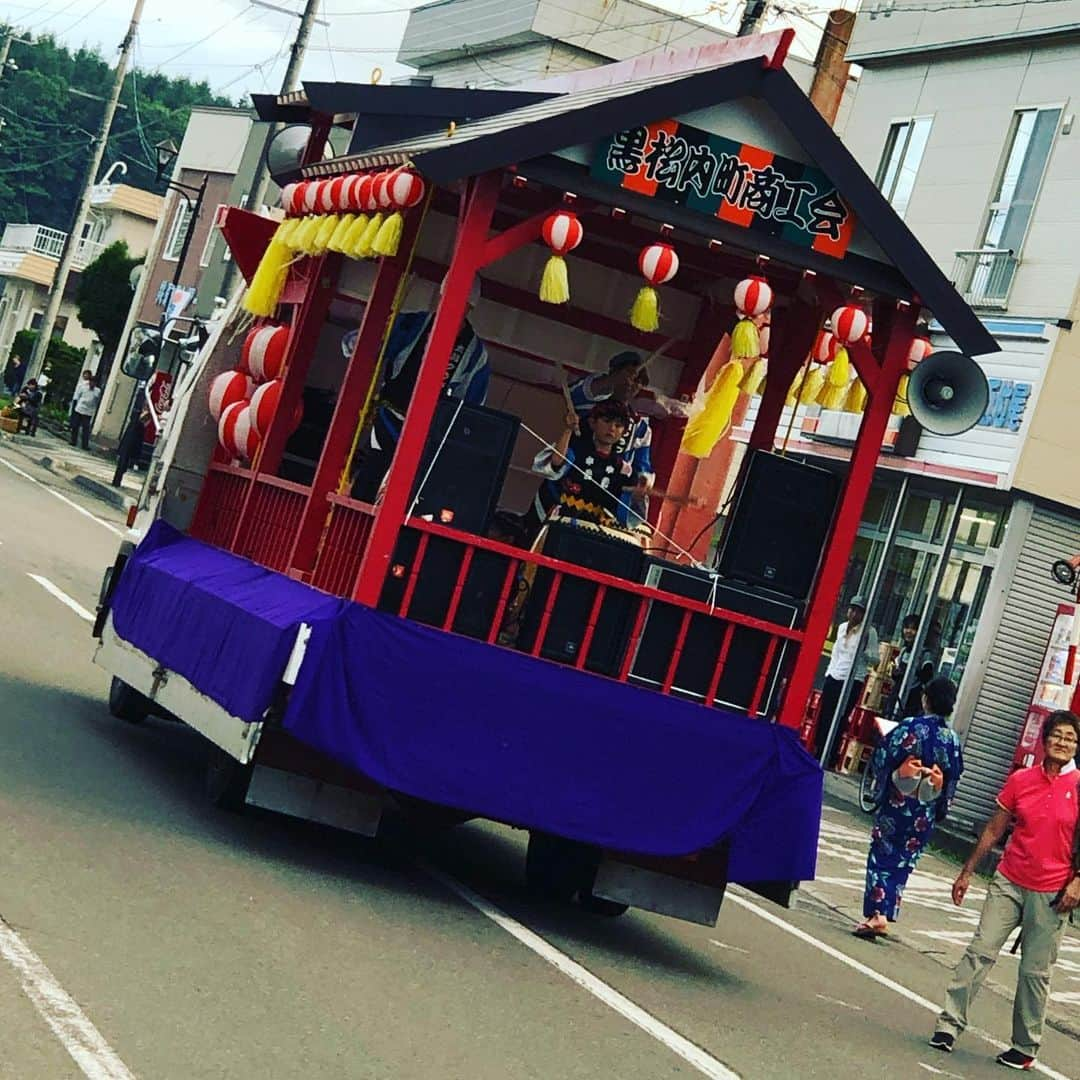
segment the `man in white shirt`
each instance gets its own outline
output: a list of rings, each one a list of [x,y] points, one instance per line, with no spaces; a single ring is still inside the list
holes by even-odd
[[[76,446],[80,436],[83,450],[89,449],[89,433],[91,424],[102,395],[101,389],[97,386],[95,378],[89,370],[84,370],[76,386],[71,403],[71,445]]]
[[[878,662],[878,638],[873,625],[864,625],[867,604],[865,597],[856,594],[849,602],[846,620],[839,625],[823,685],[815,737],[814,755],[821,758],[843,688],[848,676],[853,673],[852,684],[841,719],[846,719],[853,700],[861,690],[867,669]]]

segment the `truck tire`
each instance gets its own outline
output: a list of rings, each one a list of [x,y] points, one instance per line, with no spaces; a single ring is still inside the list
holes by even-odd
[[[588,867],[579,854],[581,845],[534,830],[530,835],[527,849],[525,872],[527,886],[532,892],[547,899],[569,902],[588,879]]]
[[[149,714],[145,697],[129,685],[114,675],[111,680],[108,699],[109,712],[116,718],[132,724],[138,724],[144,722]]]
[[[629,910],[629,904],[614,901],[595,895],[590,889],[579,891],[579,904],[584,910],[597,915],[610,918],[621,916]]]
[[[214,744],[209,744],[207,759],[204,776],[204,791],[211,804],[221,809],[234,813],[242,812],[253,769],[253,764],[244,765]]]

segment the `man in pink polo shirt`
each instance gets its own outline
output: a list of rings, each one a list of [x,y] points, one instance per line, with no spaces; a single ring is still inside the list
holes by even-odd
[[[1044,764],[1012,772],[998,797],[998,810],[987,824],[952,887],[953,903],[962,905],[975,868],[1004,835],[1011,822],[1013,831],[989,888],[975,935],[956,969],[929,1045],[950,1053],[956,1038],[967,1026],[969,1008],[1011,932],[1022,926],[1021,962],[1014,1004],[1011,1048],[997,1056],[998,1063],[1020,1071],[1032,1068],[1038,1051],[1050,987],[1051,973],[1069,916],[1080,902],[1080,874],[1074,859],[1074,839],[1078,817],[1078,771],[1074,760],[1080,740],[1080,719],[1070,712],[1058,711],[1048,717],[1041,731],[1045,754]]]

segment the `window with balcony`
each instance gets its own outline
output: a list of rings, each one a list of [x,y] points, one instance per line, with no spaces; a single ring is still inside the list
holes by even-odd
[[[200,266],[205,268],[210,264],[213,245],[218,236],[220,231],[217,222],[224,204],[219,204],[212,219],[211,225],[207,235],[199,262]]]
[[[932,123],[932,117],[917,117],[893,123],[890,127],[876,179],[877,185],[899,216],[903,217],[909,204],[915,181],[928,140]]]
[[[177,206],[176,211],[163,252],[163,259],[167,261],[178,261],[183,247],[188,227],[191,220],[193,209],[185,200],[180,200]]]
[[[957,252],[956,282],[966,299],[975,306],[1005,308],[1047,165],[1061,116],[1061,107],[1020,109],[1013,114],[1005,149],[978,247],[974,250]]]

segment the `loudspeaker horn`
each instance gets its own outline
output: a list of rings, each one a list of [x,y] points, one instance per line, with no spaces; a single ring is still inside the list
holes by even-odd
[[[311,126],[306,124],[293,124],[280,129],[272,138],[266,152],[267,169],[275,182],[284,181],[293,177],[300,166],[312,132]],[[322,156],[324,160],[333,154],[328,142],[323,147]]]
[[[912,414],[921,426],[931,433],[948,436],[961,434],[976,425],[985,412],[989,401],[989,388],[985,374],[974,360],[958,352],[946,351],[935,353],[918,363],[910,375],[907,392],[908,404]]]

